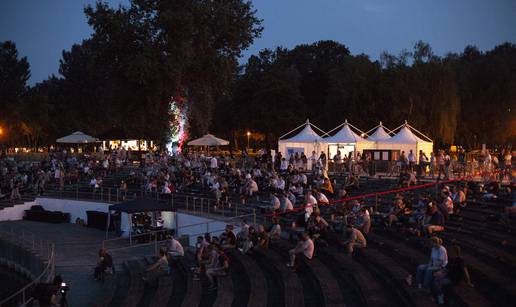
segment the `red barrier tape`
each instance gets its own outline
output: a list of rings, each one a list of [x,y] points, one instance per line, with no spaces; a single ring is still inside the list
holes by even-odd
[[[497,170],[492,172],[479,172],[473,175],[467,177],[463,177],[442,181],[438,181],[407,187],[377,192],[354,196],[336,200],[330,201],[329,204],[325,204],[324,206],[330,206],[334,204],[355,200],[373,197],[375,197],[378,195],[385,195],[402,192],[424,188],[430,187],[436,185],[468,180],[473,178],[479,175],[483,177],[487,175],[492,176],[490,175],[497,174],[503,170]],[[270,214],[265,215],[266,217],[270,217],[302,211],[307,208],[313,205],[304,205],[306,206],[301,206],[289,211],[283,212],[277,212]]]

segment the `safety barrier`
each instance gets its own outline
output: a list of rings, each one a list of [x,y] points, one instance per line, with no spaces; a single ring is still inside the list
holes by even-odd
[[[0,232],[0,258],[10,266],[14,266],[28,275],[33,277],[31,282],[19,290],[8,297],[0,301],[0,306],[25,306],[32,301],[32,292],[37,284],[43,282],[50,282],[53,278],[55,273],[54,254],[54,245],[47,241],[39,240],[31,233],[22,232],[18,233],[12,232]]]
[[[436,188],[440,185],[456,182],[470,180],[475,177],[479,176],[482,178],[489,177],[493,175],[498,174],[504,170],[496,170],[491,172],[479,172],[469,176],[460,177],[446,180],[431,182],[423,184],[407,187],[376,192],[353,196],[335,200],[330,201],[326,206],[330,206],[335,204],[342,203],[355,200],[359,200],[367,198],[375,198],[375,208],[377,211],[378,203],[378,197],[384,195],[392,194],[430,187],[435,186]],[[277,212],[266,215],[267,217],[271,217],[283,215],[295,212],[303,211],[307,208],[312,207],[311,203],[310,205],[306,205],[297,207],[292,210],[284,212]]]

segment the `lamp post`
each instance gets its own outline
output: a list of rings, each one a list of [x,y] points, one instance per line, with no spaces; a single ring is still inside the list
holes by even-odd
[[[250,137],[251,134],[248,130],[246,134],[247,134],[247,149],[249,149]]]

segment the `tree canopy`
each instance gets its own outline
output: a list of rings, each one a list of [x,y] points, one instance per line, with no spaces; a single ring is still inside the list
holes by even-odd
[[[502,145],[516,141],[516,123],[514,115],[516,99],[516,45],[507,42],[483,53],[474,46],[466,46],[460,54],[436,55],[429,44],[421,41],[395,55],[384,52],[376,62],[363,54],[352,55],[346,45],[329,40],[287,48],[265,49],[250,57],[241,67],[238,63],[241,53],[259,37],[263,29],[250,2],[241,0],[214,1],[210,0],[131,0],[128,6],[111,7],[101,0],[84,10],[93,35],[62,53],[58,74],[31,87],[27,86],[30,71],[27,59],[19,57],[15,44],[8,41],[0,44],[0,126],[8,132],[0,135],[2,144],[35,146],[53,143],[56,138],[78,130],[102,138],[146,138],[163,145],[174,129],[170,124],[177,122],[170,105],[177,101],[186,106],[191,135],[198,136],[210,130],[232,140],[245,139],[245,132],[251,130],[265,146],[274,147],[278,137],[308,119],[326,130],[331,129],[347,119],[362,129],[368,129],[382,121],[389,127],[396,127],[406,120],[433,139],[439,145],[458,144],[476,148],[482,143]]]
[[[506,43],[486,52],[481,52],[473,46],[467,46],[461,54],[451,54],[441,57],[434,54],[430,45],[421,41],[417,42],[411,51],[404,49],[397,55],[384,52],[379,61],[371,61],[367,55],[351,55],[347,47],[334,41],[323,41],[308,45],[300,45],[290,50],[282,48],[274,50],[265,49],[248,59],[234,83],[231,97],[218,101],[219,119],[213,125],[216,132],[229,136],[234,131],[258,131],[267,134],[267,145],[274,146],[278,137],[303,122],[308,118],[325,130],[331,129],[347,119],[363,129],[368,129],[382,122],[393,129],[407,120],[418,129],[432,137],[438,146],[459,144],[469,147],[478,147],[481,143],[504,145],[514,142],[516,135],[516,123],[513,117],[516,100],[515,88],[516,76],[516,48],[514,44]]]

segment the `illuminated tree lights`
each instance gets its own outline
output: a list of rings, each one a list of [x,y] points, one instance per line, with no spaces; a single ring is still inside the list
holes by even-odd
[[[169,140],[166,146],[170,153],[181,152],[182,147],[188,136],[188,118],[187,120],[188,106],[189,102],[184,98],[179,95],[175,97],[172,96],[169,102],[170,129]]]

